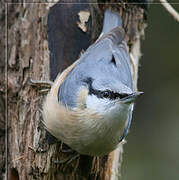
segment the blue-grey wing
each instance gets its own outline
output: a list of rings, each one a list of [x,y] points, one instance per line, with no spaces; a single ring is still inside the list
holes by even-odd
[[[133,104],[130,110],[127,124],[121,137],[119,140],[120,143],[123,139],[125,139],[125,138],[127,135],[129,131],[131,124],[132,119],[133,107],[134,106]]]

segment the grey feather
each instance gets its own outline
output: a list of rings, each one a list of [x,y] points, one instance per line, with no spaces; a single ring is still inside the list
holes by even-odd
[[[120,143],[123,139],[125,139],[125,138],[127,135],[129,131],[131,125],[132,117],[133,110],[134,106],[134,104],[132,104],[129,111],[129,116],[127,122],[127,124],[124,130],[122,135],[119,140]]]
[[[60,86],[58,95],[59,101],[63,104],[72,108],[77,106],[77,95],[81,87],[88,86],[84,81],[88,78],[92,78],[93,82],[92,84],[93,88],[100,90],[104,90],[109,89],[113,91],[121,93],[125,93],[129,89],[133,92],[133,84],[128,53],[127,47],[124,38],[124,33],[122,29],[116,26],[121,25],[121,18],[118,14],[114,14],[110,11],[107,11],[105,14],[104,24],[103,31],[108,34],[105,34],[98,40],[86,50],[86,51],[81,57],[77,64],[67,76],[63,83]],[[112,24],[111,21],[110,16],[112,16],[112,19],[116,19]],[[115,60],[115,64],[111,62],[113,56]]]
[[[108,8],[105,12],[103,26],[102,33],[106,34],[112,30],[113,28],[118,27],[122,27],[122,20],[120,16],[117,12],[114,12],[109,9]]]

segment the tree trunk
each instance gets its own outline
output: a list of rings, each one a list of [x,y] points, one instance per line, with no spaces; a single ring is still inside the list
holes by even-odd
[[[57,70],[61,71],[77,59],[81,51],[89,46],[99,35],[102,26],[104,9],[109,6],[116,11],[120,12],[123,20],[123,27],[126,32],[126,41],[128,42],[131,59],[131,65],[133,72],[133,77],[136,90],[137,88],[137,79],[138,63],[140,56],[140,41],[144,31],[145,10],[140,6],[133,4],[117,3],[119,4],[101,4],[102,0],[97,3],[89,4],[89,1],[84,1],[88,4],[74,4],[74,2],[82,2],[75,0],[68,1],[69,3],[62,4],[61,0],[61,10],[59,11],[60,6],[53,3],[9,3],[1,3],[0,10],[0,30],[5,35],[5,21],[7,18],[7,34],[6,41],[3,41],[4,36],[0,36],[0,42],[3,46],[7,43],[7,64],[3,63],[6,55],[2,50],[0,53],[0,82],[1,83],[0,90],[0,144],[2,148],[0,150],[0,165],[0,179],[21,180],[29,179],[27,180],[37,179],[42,180],[65,179],[70,180],[77,179],[93,179],[116,180],[120,174],[120,168],[122,161],[123,148],[121,143],[118,149],[103,157],[95,157],[81,156],[69,163],[56,164],[54,161],[63,160],[71,156],[71,152],[66,153],[61,151],[61,142],[51,143],[41,121],[42,117],[41,109],[43,100],[47,92],[42,90],[43,87],[33,86],[29,80],[53,80],[56,76]],[[8,150],[8,170],[6,173],[10,178],[5,177],[5,171],[4,166],[6,162],[4,157],[7,155],[5,149]],[[60,43],[53,44],[53,32],[55,37],[59,37]],[[6,82],[4,67],[8,68],[8,79]],[[8,126],[6,133],[8,130],[8,138],[4,134],[6,122]],[[87,15],[90,17],[86,20],[88,25],[86,26],[83,21]],[[8,139],[8,147],[2,142]],[[59,16],[63,16],[62,11],[66,13],[63,19]],[[65,35],[65,30],[71,36],[69,37]],[[49,38],[47,38],[47,28],[49,31]],[[52,52],[57,55],[53,57]],[[6,94],[8,96],[6,105]],[[73,18],[75,14],[76,12],[76,19]],[[47,26],[47,19],[48,21],[48,29]],[[48,47],[50,50],[50,57]]]

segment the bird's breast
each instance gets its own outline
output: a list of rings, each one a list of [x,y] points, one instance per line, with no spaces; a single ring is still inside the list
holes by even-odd
[[[119,142],[120,139],[129,120],[129,115],[130,108],[129,106],[125,107],[120,112],[120,108],[116,110],[119,110],[114,112],[113,111],[108,114],[104,116],[100,115],[95,117],[95,115],[91,116],[86,115],[80,118],[83,118],[84,122],[81,121],[81,130],[79,130],[83,133],[78,137],[78,143],[74,143],[74,141],[72,142],[71,147],[76,150],[82,154],[85,154],[93,156],[99,156],[107,154],[112,151],[118,146]]]

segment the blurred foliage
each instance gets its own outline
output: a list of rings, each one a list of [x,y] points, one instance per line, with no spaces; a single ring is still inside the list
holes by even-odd
[[[122,170],[122,180],[178,180],[179,178],[179,25],[167,11],[159,4],[151,4],[148,11],[148,21],[147,19],[148,26],[145,32],[145,39],[142,43],[142,51],[143,55],[140,62],[139,77],[138,86],[140,90],[144,91],[144,95],[138,99],[133,118],[132,126],[129,134],[127,138],[128,143],[124,147],[124,152]],[[172,4],[172,5],[179,13],[179,4]]]

